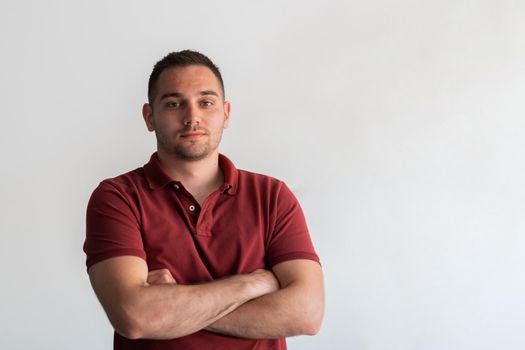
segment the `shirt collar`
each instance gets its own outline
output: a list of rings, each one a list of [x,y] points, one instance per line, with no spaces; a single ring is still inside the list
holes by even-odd
[[[154,190],[161,188],[169,184],[177,182],[168,175],[163,168],[158,158],[157,151],[151,155],[149,162],[145,164],[143,168],[146,180],[150,188]],[[224,176],[224,184],[220,189],[231,195],[236,195],[238,183],[238,171],[232,161],[222,154],[219,154],[219,164]]]
[[[226,186],[225,191],[231,195],[237,194],[238,182],[238,171],[234,164],[230,159],[223,155],[219,153],[219,166],[223,172],[224,180]]]

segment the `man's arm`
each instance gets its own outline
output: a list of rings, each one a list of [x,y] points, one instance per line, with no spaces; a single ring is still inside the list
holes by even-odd
[[[163,284],[148,284],[148,269],[145,260],[132,256],[122,256],[105,260],[95,264],[88,271],[95,292],[116,332],[130,339],[146,338],[151,339],[171,339],[191,334],[202,329],[231,312],[244,303],[250,300],[272,292],[279,288],[277,281],[271,272],[262,270],[197,285]]]
[[[320,327],[324,311],[324,293],[322,269],[318,263],[310,260],[290,260],[274,266],[273,271],[280,282],[281,289],[248,302],[216,321],[206,328],[207,330],[234,336],[248,338],[278,338],[297,335],[313,335],[317,333]]]

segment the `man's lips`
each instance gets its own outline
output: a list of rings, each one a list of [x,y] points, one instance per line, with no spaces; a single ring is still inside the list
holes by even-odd
[[[205,135],[207,133],[201,132],[191,132],[187,133],[181,134],[181,137],[196,137]]]

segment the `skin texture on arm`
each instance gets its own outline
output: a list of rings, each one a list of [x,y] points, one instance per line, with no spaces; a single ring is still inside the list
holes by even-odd
[[[183,285],[169,282],[174,282],[168,270],[162,270],[148,274],[146,262],[140,258],[132,256],[122,256],[105,260],[95,264],[89,270],[90,280],[94,290],[116,332],[127,338],[134,339],[144,338],[151,339],[172,339],[191,334],[202,329],[231,312],[247,301],[277,290],[279,286],[277,281],[270,271],[258,270],[248,274],[244,274],[196,285]]]
[[[322,270],[319,264],[310,260],[298,260],[285,261],[274,266],[273,270],[281,285],[281,289],[245,303],[232,312],[219,319],[208,326],[206,330],[218,333],[244,338],[264,339],[285,337],[299,335],[315,335],[320,327],[324,311],[324,294]],[[164,269],[150,272],[148,279],[153,283],[176,283],[169,271]]]

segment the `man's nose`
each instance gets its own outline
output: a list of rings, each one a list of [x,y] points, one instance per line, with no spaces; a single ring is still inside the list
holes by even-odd
[[[192,125],[196,124],[198,125],[200,121],[200,111],[197,105],[196,105],[192,103],[188,103],[184,117],[184,125]]]

